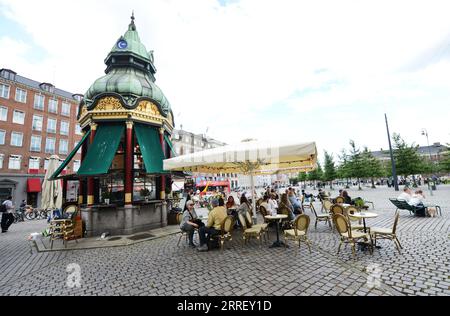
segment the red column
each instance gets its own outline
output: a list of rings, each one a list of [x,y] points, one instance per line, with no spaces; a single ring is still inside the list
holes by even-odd
[[[166,196],[165,190],[166,186],[166,178],[165,176],[161,176],[161,191],[160,198],[161,200],[165,200]],[[164,136],[164,132],[165,132],[164,128],[160,128],[160,141],[164,157],[166,157],[166,149]]]
[[[94,178],[90,177],[87,180],[87,204],[88,206],[92,206],[94,203]],[[90,144],[92,144],[94,140],[97,128],[97,124],[96,123],[92,123],[91,125]]]
[[[84,189],[83,184],[83,180],[79,180],[79,186],[78,193],[79,197],[78,198],[78,204],[81,205],[85,202],[83,193]],[[84,160],[87,152],[87,140],[82,144],[81,159],[81,164]],[[83,134],[83,138],[85,134],[85,132],[84,131]]]
[[[126,122],[126,138],[125,161],[125,177],[124,181],[125,197],[125,205],[132,205],[133,197],[132,198],[133,192],[133,157],[134,153],[133,142],[133,122]]]

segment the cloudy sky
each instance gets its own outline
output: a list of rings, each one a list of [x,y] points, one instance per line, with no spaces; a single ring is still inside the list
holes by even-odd
[[[103,75],[105,67],[103,61],[119,37],[127,30],[132,10],[136,12],[136,23],[141,39],[149,50],[154,50],[158,84],[170,101],[179,127],[198,133],[206,133],[230,144],[246,138],[267,140],[286,138],[301,141],[316,141],[320,151],[328,150],[337,154],[352,138],[359,145],[375,150],[388,147],[383,113],[388,113],[392,132],[400,133],[407,141],[425,145],[427,139],[421,135],[422,128],[427,128],[431,142],[450,142],[449,119],[450,91],[450,1],[399,1],[199,0],[39,0],[0,0],[0,68],[9,68],[24,76],[40,81],[51,82],[61,89],[76,93],[84,93],[95,79]]]

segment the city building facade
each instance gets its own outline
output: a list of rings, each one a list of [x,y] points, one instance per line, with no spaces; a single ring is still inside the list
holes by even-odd
[[[12,195],[14,204],[19,207],[21,200],[26,200],[28,204],[36,207],[40,204],[41,196],[41,185],[46,171],[50,156],[57,154],[62,162],[82,138],[80,127],[77,122],[78,105],[84,96],[62,90],[49,83],[43,83],[21,76],[9,69],[0,69],[0,200],[4,200],[8,195]],[[76,200],[77,183],[69,182],[67,187],[68,199]],[[80,165],[81,154],[77,154],[71,164],[67,166],[66,170],[77,170]]]

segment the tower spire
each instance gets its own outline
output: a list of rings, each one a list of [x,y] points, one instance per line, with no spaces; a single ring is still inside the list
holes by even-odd
[[[132,11],[131,22],[129,26],[129,30],[136,31],[135,21],[134,10]]]

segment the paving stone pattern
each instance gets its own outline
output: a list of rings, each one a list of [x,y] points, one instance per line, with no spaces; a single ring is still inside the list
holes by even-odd
[[[450,228],[450,186],[439,186],[434,197],[429,197],[430,202],[441,204],[444,216],[436,218],[414,218],[406,211],[402,211],[399,224],[399,237],[404,249],[400,255],[391,241],[381,241],[373,256],[366,252],[358,252],[356,261],[352,257],[350,247],[344,248],[337,256],[338,235],[322,222],[314,229],[314,217],[310,212],[312,223],[309,235],[313,243],[312,254],[304,244],[300,250],[293,243],[290,248],[269,249],[269,243],[261,245],[254,240],[244,247],[240,232],[236,231],[234,240],[227,244],[224,252],[216,251],[201,253],[187,247],[183,240],[177,248],[178,234],[126,247],[43,253],[32,252],[26,238],[30,233],[42,231],[46,226],[45,221],[31,221],[12,225],[9,233],[0,235],[0,265],[0,295],[153,295],[237,296],[270,295],[284,296],[337,295],[347,296],[436,295],[445,296],[450,294],[449,236]],[[366,221],[368,226],[390,227],[393,223],[395,208],[387,199],[398,194],[385,188],[372,189],[366,188],[362,191],[349,191],[352,197],[361,196],[375,202],[375,211],[381,216]],[[73,263],[80,266],[80,287],[69,286],[73,270],[67,268]],[[271,242],[276,238],[273,233],[270,237]]]

